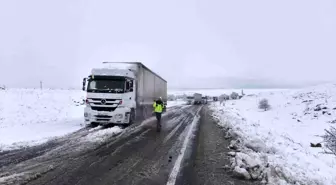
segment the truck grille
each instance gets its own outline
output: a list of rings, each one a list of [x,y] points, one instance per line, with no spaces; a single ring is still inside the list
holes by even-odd
[[[112,116],[104,115],[97,115],[94,117],[101,118],[112,118]]]
[[[117,108],[115,107],[91,107],[92,110],[99,111],[106,111],[111,112],[115,110]]]
[[[92,98],[93,101],[101,101],[103,99],[99,98]],[[114,101],[119,100],[121,99],[104,99],[107,101]]]
[[[115,103],[106,103],[103,105],[115,105]],[[102,105],[102,103],[92,103],[95,105]]]
[[[111,99],[93,98],[89,98],[88,101],[90,105],[92,110],[97,111],[105,111],[110,112],[115,111],[115,110],[118,106],[121,101],[121,99]]]

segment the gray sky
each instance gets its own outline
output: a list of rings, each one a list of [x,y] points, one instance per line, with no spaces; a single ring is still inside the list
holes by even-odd
[[[47,87],[80,87],[82,78],[88,74],[91,67],[97,66],[102,60],[121,61],[141,61],[167,80],[170,87],[188,88],[193,87],[268,87],[299,86],[328,81],[336,81],[336,0],[279,0],[275,1],[263,0],[242,0],[238,1],[228,0],[171,0],[167,1],[149,0],[56,0],[8,0],[0,2],[0,84],[15,87],[38,87],[40,78]]]

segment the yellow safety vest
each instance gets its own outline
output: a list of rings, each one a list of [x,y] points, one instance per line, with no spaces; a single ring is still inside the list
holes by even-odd
[[[155,111],[153,112],[162,113],[164,107],[163,103],[162,105],[160,104],[156,104],[156,103],[155,101],[153,105],[154,110]]]

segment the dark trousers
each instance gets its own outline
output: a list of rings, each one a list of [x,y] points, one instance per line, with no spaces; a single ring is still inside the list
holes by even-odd
[[[161,115],[162,113],[155,112],[157,113],[155,113],[157,120],[157,131],[160,132],[161,130]]]
[[[161,115],[162,113],[155,112],[156,118],[159,124],[161,123]]]

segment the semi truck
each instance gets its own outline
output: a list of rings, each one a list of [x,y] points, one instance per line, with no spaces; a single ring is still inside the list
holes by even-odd
[[[202,94],[196,93],[194,93],[194,102],[195,106],[197,104],[202,104]]]
[[[208,102],[208,96],[203,96],[202,98],[202,102],[203,104],[207,104]]]
[[[94,126],[100,125],[115,124],[129,125],[137,121],[142,121],[152,116],[153,108],[153,102],[159,98],[161,98],[166,108],[167,102],[167,81],[139,62],[103,62],[101,67],[92,69],[91,73],[88,77],[83,79],[83,90],[86,91],[86,105],[84,109],[84,120],[86,124],[90,124]]]
[[[194,97],[192,96],[187,96],[187,104],[189,105],[193,104],[194,100]]]

